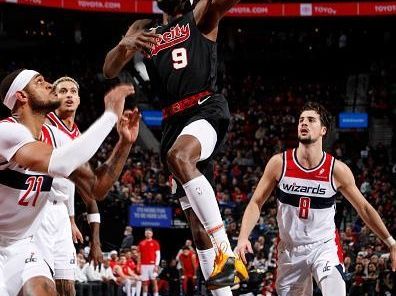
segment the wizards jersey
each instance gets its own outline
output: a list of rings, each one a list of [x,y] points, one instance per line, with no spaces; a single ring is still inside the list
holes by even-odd
[[[278,184],[277,194],[278,212],[277,217],[280,239],[290,244],[295,245],[309,244],[328,239],[333,239],[335,235],[335,225],[334,221],[335,209],[335,198],[336,190],[333,180],[334,157],[324,152],[321,162],[315,168],[307,169],[298,163],[296,155],[296,149],[288,150],[283,153],[283,169],[281,178]]]

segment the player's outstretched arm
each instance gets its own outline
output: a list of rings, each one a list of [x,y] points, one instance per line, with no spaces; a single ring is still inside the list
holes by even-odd
[[[142,19],[134,22],[129,28],[125,35],[117,45],[107,53],[104,63],[103,68],[103,73],[106,78],[113,78],[117,76],[124,67],[133,57],[137,51],[143,50],[150,51],[153,45],[156,41],[157,36],[154,32],[150,32],[146,31],[146,27],[152,21],[149,19]]]
[[[241,0],[212,0],[210,10],[214,12],[217,16],[219,20],[236,4]]]
[[[12,159],[22,167],[28,168],[33,171],[42,172],[57,177],[67,177],[77,168],[88,161],[95,153],[112,129],[118,118],[121,118],[126,97],[134,93],[133,85],[120,85],[111,90],[105,97],[105,112],[88,130],[75,140],[60,147],[54,149],[49,145],[40,141],[32,141],[18,148],[16,152],[12,154]],[[31,135],[26,129],[25,133]]]
[[[111,188],[116,180],[118,180],[128,156],[133,143],[136,141],[138,133],[139,127],[140,114],[136,108],[132,111],[126,111],[118,123],[117,128],[120,138],[113,150],[110,156],[105,163],[93,171],[88,163],[76,169],[71,175],[70,178],[76,185],[76,187],[80,194],[86,198],[92,198],[96,200],[102,200],[106,197],[107,193]]]
[[[387,244],[390,249],[392,264],[392,270],[396,271],[396,244],[386,227],[378,213],[364,197],[356,186],[354,177],[349,167],[340,161],[337,160],[334,168],[334,178],[336,185],[345,198],[351,203],[367,226],[383,241]]]
[[[249,241],[249,236],[260,216],[262,206],[269,197],[276,185],[281,175],[283,162],[281,154],[277,154],[271,158],[265,168],[264,173],[258,184],[256,189],[244,213],[237,247],[235,253],[240,256],[246,265],[245,253],[248,252],[253,253],[252,247]]]
[[[202,34],[207,38],[215,42],[217,38],[218,26],[220,21],[227,12],[229,10],[237,3],[240,1],[238,0],[200,0],[196,5],[194,9],[194,17],[197,25]]]

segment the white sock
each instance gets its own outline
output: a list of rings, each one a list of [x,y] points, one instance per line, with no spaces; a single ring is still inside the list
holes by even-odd
[[[185,192],[193,210],[208,233],[212,240],[214,246],[233,258],[235,256],[231,248],[223,223],[213,189],[208,180],[202,175],[191,180],[183,185]]]
[[[137,281],[136,286],[136,296],[141,296],[142,281],[138,280],[140,281]]]
[[[128,279],[127,278],[124,284],[127,296],[131,296],[131,281]]]
[[[143,296],[147,296],[147,292],[143,292]]]
[[[216,254],[215,255],[215,251],[212,247],[211,249],[201,250],[196,249],[200,264],[201,270],[206,281],[207,278],[208,279],[213,270],[214,262]],[[229,287],[224,287],[219,289],[213,290],[211,291],[214,296],[232,296],[231,288]]]
[[[154,292],[153,295],[154,296],[159,296],[159,293],[158,292]]]
[[[133,286],[131,289],[131,295],[134,296],[136,295],[136,287]]]

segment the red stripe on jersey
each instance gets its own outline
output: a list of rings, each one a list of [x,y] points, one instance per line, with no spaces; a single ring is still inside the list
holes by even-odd
[[[286,168],[284,176],[288,177],[304,179],[310,180],[327,182],[331,181],[331,172],[333,156],[324,152],[324,157],[318,166],[312,169],[305,169],[299,164],[295,154],[295,149],[291,149],[286,151]]]
[[[7,118],[6,118],[0,121],[1,122],[8,122],[17,123],[16,119],[12,118],[14,117],[9,117]]]
[[[50,145],[53,147],[55,147],[55,143],[53,137],[52,139],[52,134],[48,127],[44,125],[43,124],[41,131],[40,137],[40,141],[41,141]]]
[[[76,123],[73,123],[73,126],[71,130],[67,127],[63,121],[57,116],[55,112],[51,112],[47,114],[47,117],[51,124],[52,125],[56,127],[60,130],[62,131],[72,139],[73,139],[77,138],[80,134],[80,132]]]
[[[337,246],[337,254],[341,265],[342,264],[344,263],[344,256],[341,242],[338,230],[336,228],[335,235],[335,242]]]

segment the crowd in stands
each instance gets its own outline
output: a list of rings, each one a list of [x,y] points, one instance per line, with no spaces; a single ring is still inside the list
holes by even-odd
[[[394,116],[394,90],[389,87],[394,81],[395,60],[384,61],[382,57],[359,60],[364,56],[362,48],[373,50],[372,56],[382,51],[390,53],[386,44],[395,44],[395,32],[382,32],[375,39],[376,27],[363,31],[355,29],[333,32],[327,25],[322,29],[306,31],[288,27],[277,31],[264,28],[261,36],[254,29],[254,23],[244,27],[234,23],[229,26],[240,27],[240,34],[224,39],[219,47],[221,52],[220,61],[219,89],[229,100],[232,116],[227,142],[214,164],[215,191],[232,247],[236,245],[242,215],[268,160],[272,156],[296,145],[296,126],[299,109],[306,100],[317,100],[326,105],[334,116],[345,108],[346,96],[345,86],[349,73],[346,69],[353,65],[355,74],[366,71],[371,77],[367,92],[367,111],[374,116]],[[130,205],[172,206],[174,218],[184,220],[184,215],[175,199],[171,195],[167,176],[164,172],[159,155],[138,145],[134,147],[120,178],[113,187],[106,200],[99,205],[103,222],[101,226],[102,247],[105,252],[105,259],[100,269],[89,262],[87,249],[81,248],[78,253],[77,294],[82,295],[120,295],[128,290],[134,294],[139,288],[139,255],[132,229],[128,228],[128,209]],[[349,203],[339,195],[337,199],[336,223],[339,230],[344,253],[348,295],[387,296],[396,295],[396,276],[391,272],[388,250],[359,219]],[[326,149],[336,157],[350,166],[354,173],[358,187],[371,204],[377,209],[391,233],[396,236],[395,191],[396,170],[395,161],[383,145],[373,147],[367,146],[367,131],[353,132],[334,141],[335,135]],[[98,116],[106,84],[100,74],[102,56],[93,58],[83,43],[69,51],[60,52],[60,56],[51,57],[48,53],[40,53],[44,58],[21,56],[19,63],[8,62],[6,67],[0,69],[1,78],[9,70],[23,63],[27,67],[36,67],[54,79],[61,75],[67,74],[76,78],[81,86],[82,103],[78,112],[77,121],[83,129]],[[249,263],[250,281],[242,284],[238,293],[269,296],[275,295],[276,244],[277,230],[275,197],[271,196],[265,205],[261,216],[251,236],[252,244],[255,252]],[[160,295],[180,295],[185,277],[180,269],[178,247],[170,245],[172,255],[164,258],[159,274]],[[104,161],[116,139],[113,134],[100,149],[93,161],[94,166]],[[318,61],[323,61],[322,67],[331,69],[330,73],[311,73],[319,70]],[[198,295],[205,295],[199,284],[199,280],[193,279]],[[81,229],[85,227],[84,215],[75,217]],[[244,63],[254,65],[251,71],[241,72]],[[348,138],[363,139],[354,146],[349,145]],[[324,60],[331,50],[337,58]],[[246,46],[257,43],[260,39],[266,46]],[[281,71],[288,73],[276,82]],[[254,58],[261,56],[260,62],[254,64]],[[303,73],[296,73],[294,66],[300,69]],[[187,243],[186,248],[193,252],[191,245]],[[83,207],[77,206],[77,213],[82,211]],[[240,61],[234,61],[235,56],[240,56]],[[314,295],[321,295],[317,288]],[[305,66],[311,71],[302,71]]]

